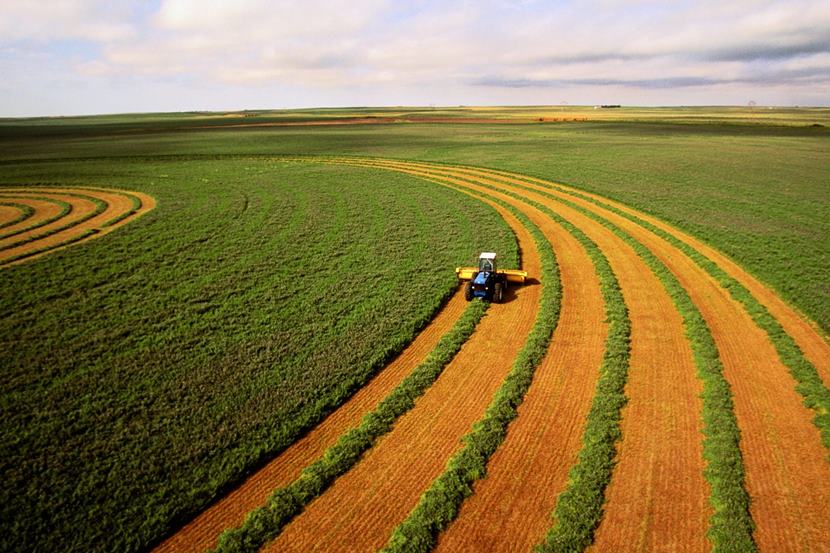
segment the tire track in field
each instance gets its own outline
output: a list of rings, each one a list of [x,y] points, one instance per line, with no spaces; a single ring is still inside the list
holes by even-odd
[[[535,319],[541,289],[539,285],[528,284],[516,290],[509,302],[492,306],[472,336],[434,384],[418,401],[415,407],[399,420],[392,431],[376,443],[353,469],[338,479],[274,540],[265,549],[269,551],[370,551],[382,547],[397,524],[401,522],[418,501],[420,494],[443,469],[447,459],[460,447],[459,439],[483,413],[493,394],[507,374]],[[540,273],[539,259],[531,236],[506,209],[494,206],[514,229],[523,255],[523,266],[531,275]]]
[[[623,440],[618,446],[620,461],[607,492],[606,518],[614,521],[613,527],[630,529],[605,545],[605,550],[618,550],[625,546],[640,545],[639,549],[650,549],[657,545],[683,544],[687,550],[700,551],[707,549],[705,534],[711,510],[708,504],[709,491],[703,475],[701,402],[699,398],[701,387],[695,376],[696,369],[680,315],[660,282],[635,251],[607,229],[576,211],[542,196],[511,187],[495,179],[479,177],[473,179],[483,184],[519,193],[554,210],[585,233],[597,244],[607,257],[622,289],[632,325],[631,362],[626,390],[629,401],[623,412]],[[479,519],[470,522],[468,533],[487,532],[490,526],[500,524],[490,512],[482,511]],[[489,466],[488,477],[477,487],[486,488],[510,485],[495,483]],[[514,452],[512,461],[520,466],[531,462],[523,452]],[[535,500],[543,493],[537,488],[530,496],[515,500],[521,504]],[[508,465],[501,469],[506,479],[511,478],[516,468]],[[528,423],[526,430],[533,435],[542,421]],[[529,215],[533,209],[508,196]],[[501,537],[509,550],[513,535]],[[570,465],[557,477],[564,482]],[[549,523],[546,517],[538,523],[545,528]],[[463,176],[459,172],[450,170],[444,174]],[[451,526],[448,535],[455,535]],[[534,543],[542,537],[537,533]],[[520,418],[513,427],[521,424]],[[525,517],[523,524],[530,525]]]
[[[830,465],[826,461],[826,450],[822,447],[818,430],[811,422],[812,414],[795,390],[796,383],[783,364],[765,332],[757,326],[742,306],[713,278],[683,253],[653,233],[625,218],[578,198],[553,192],[595,212],[623,229],[651,250],[675,275],[694,301],[712,331],[725,369],[724,373],[733,390],[736,416],[742,431],[741,448],[743,452],[747,488],[752,498],[751,512],[757,525],[756,540],[762,551],[821,550],[830,534]],[[596,541],[601,547],[603,526]]]
[[[272,461],[253,474],[239,486],[203,512],[156,548],[155,552],[192,551],[204,551],[216,546],[219,536],[225,529],[240,526],[249,512],[264,504],[274,489],[285,486],[297,478],[302,470],[317,459],[340,438],[345,431],[358,425],[365,414],[373,410],[413,369],[419,365],[434,348],[442,336],[454,325],[467,305],[460,288],[409,346],[350,399]]]
[[[0,243],[0,266],[7,266],[28,261],[56,250],[89,239],[102,236],[154,208],[155,200],[150,196],[142,193],[108,189],[86,188],[15,188],[0,188],[0,198],[19,200],[36,209],[36,213],[24,222],[18,232],[13,229],[7,229]],[[52,213],[50,209],[38,210],[38,203],[51,201],[68,203],[72,208],[63,217],[55,218],[63,212]]]

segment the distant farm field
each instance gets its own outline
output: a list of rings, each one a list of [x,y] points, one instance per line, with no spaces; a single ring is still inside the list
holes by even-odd
[[[672,523],[671,494],[690,510],[672,539],[691,551],[733,542],[734,550],[816,546],[829,502],[830,378],[830,115],[824,110],[745,112],[738,110],[641,110],[591,116],[591,109],[483,110],[258,113],[221,118],[195,114],[0,121],[0,237],[16,248],[24,241],[13,236],[35,212],[12,197],[44,198],[47,190],[117,189],[153,197],[156,207],[111,232],[0,270],[1,309],[3,550],[131,550],[161,549],[302,550],[312,543],[406,550],[412,542],[450,551],[484,546],[469,539],[485,524],[509,542],[572,550],[588,545],[616,549],[633,538],[630,516],[655,516],[644,537],[658,544]],[[497,251],[503,266],[530,269],[532,282],[485,311],[464,310],[453,271],[486,250]],[[789,485],[800,505],[783,506],[761,482],[798,472]],[[529,530],[519,537],[520,521],[499,516],[499,498],[511,497]],[[634,491],[668,485],[667,470],[685,479],[660,496]],[[340,119],[337,125],[286,125],[292,122]],[[774,456],[776,440],[792,441],[793,448]],[[539,451],[539,435],[552,450]]]

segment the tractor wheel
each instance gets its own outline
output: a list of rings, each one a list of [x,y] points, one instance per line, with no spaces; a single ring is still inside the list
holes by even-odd
[[[468,302],[472,300],[473,298],[472,282],[468,281],[465,286],[465,298]]]
[[[503,299],[503,283],[497,283],[494,285],[493,300],[494,303],[501,303]]]

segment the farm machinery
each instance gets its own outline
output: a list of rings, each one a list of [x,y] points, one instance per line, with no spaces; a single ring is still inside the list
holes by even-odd
[[[527,277],[527,271],[498,269],[496,263],[496,254],[492,252],[484,252],[479,255],[478,267],[456,267],[456,275],[460,281],[466,281],[465,288],[465,299],[470,302],[475,297],[496,303],[501,303],[505,296],[508,282],[524,283]]]

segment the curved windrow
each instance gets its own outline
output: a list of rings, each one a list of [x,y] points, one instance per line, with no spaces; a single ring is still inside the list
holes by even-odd
[[[27,261],[55,250],[106,234],[155,207],[155,200],[146,194],[112,189],[84,188],[6,187],[0,189],[0,267]]]

